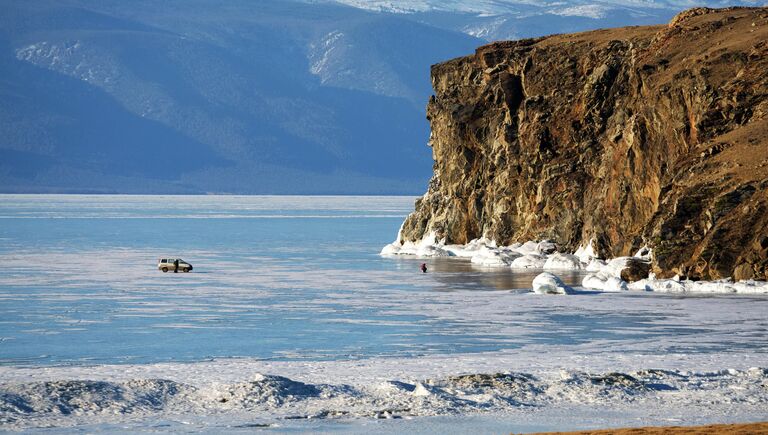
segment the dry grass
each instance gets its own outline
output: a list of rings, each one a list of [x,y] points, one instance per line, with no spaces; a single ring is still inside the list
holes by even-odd
[[[555,435],[668,435],[699,435],[708,434],[751,435],[759,435],[768,434],[768,422],[761,423],[741,424],[724,424],[686,427],[682,426],[658,427],[628,428],[597,430],[578,431],[570,432],[552,432],[538,434]]]

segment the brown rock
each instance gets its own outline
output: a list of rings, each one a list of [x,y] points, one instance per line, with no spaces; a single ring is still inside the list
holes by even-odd
[[[750,264],[744,263],[736,267],[733,274],[733,279],[737,281],[742,280],[754,279],[755,275],[753,267]]]
[[[678,15],[670,26],[633,27],[518,41],[498,42],[478,48],[475,54],[432,66],[432,82],[435,92],[426,109],[432,128],[431,146],[436,165],[427,192],[403,225],[402,240],[417,240],[431,230],[450,243],[463,243],[484,235],[506,245],[518,241],[550,239],[562,250],[572,250],[593,239],[599,255],[608,258],[630,255],[645,243],[654,249],[653,270],[664,277],[681,272],[693,278],[721,278],[733,276],[735,267],[758,254],[752,241],[768,227],[768,101],[768,26],[751,27],[751,23],[768,12],[767,8],[731,8],[726,10],[698,9]],[[768,262],[748,260],[764,275]]]
[[[636,258],[628,258],[625,268],[621,270],[620,275],[621,279],[627,282],[632,282],[648,278],[651,267],[650,261],[646,261]]]
[[[762,236],[758,238],[757,238],[754,243],[753,245],[753,249],[758,252],[764,251],[768,251],[768,236]]]

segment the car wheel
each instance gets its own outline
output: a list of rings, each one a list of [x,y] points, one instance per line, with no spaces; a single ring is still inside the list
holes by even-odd
[[[167,271],[168,273],[168,269],[167,267],[163,267],[161,268],[162,272],[166,273]]]
[[[186,268],[182,270],[184,271],[182,272],[186,273],[190,271],[190,269],[188,268]]]

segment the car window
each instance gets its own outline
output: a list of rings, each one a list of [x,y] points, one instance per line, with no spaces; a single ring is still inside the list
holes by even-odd
[[[160,261],[161,263],[165,263],[168,261],[165,259],[161,259]]]

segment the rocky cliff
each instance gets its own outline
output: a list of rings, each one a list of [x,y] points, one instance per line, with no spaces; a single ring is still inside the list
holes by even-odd
[[[500,42],[478,48],[475,54],[432,66],[432,82],[435,93],[427,105],[435,172],[428,189],[402,227],[401,241],[418,240],[433,231],[448,243],[464,243],[484,235],[502,244],[545,238],[555,241],[561,250],[570,251],[590,242],[603,258],[630,255],[645,244],[654,250],[653,269],[662,276],[679,274],[692,278],[716,279],[725,277],[766,279],[768,264],[768,8],[735,8],[716,10],[700,8],[681,13],[666,26],[621,28],[527,40]]]

